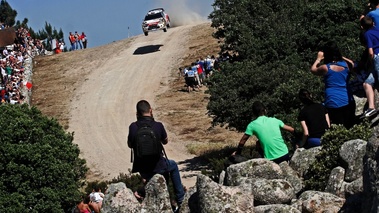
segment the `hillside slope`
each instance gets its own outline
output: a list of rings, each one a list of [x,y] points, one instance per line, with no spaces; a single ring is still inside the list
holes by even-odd
[[[69,131],[74,133],[74,142],[79,145],[82,157],[87,160],[90,171],[88,178],[92,180],[98,180],[111,179],[121,173],[127,173],[131,167],[130,158],[130,150],[127,146],[128,125],[135,120],[135,104],[142,99],[148,100],[152,105],[155,118],[163,122],[169,133],[169,144],[165,147],[169,157],[179,162],[185,177],[187,172],[192,173],[195,156],[188,153],[187,148],[197,144],[205,144],[214,143],[210,146],[228,143],[238,140],[235,132],[230,132],[219,127],[211,128],[210,121],[206,114],[207,95],[204,94],[205,88],[200,92],[189,94],[182,91],[184,82],[182,78],[177,78],[176,72],[179,66],[188,65],[199,57],[217,53],[217,41],[211,37],[212,30],[207,22],[200,25],[189,25],[172,28],[166,33],[159,31],[146,37],[142,35],[109,44],[104,46],[44,57],[36,58],[33,79],[33,92],[31,104],[38,107],[44,114],[55,118]],[[191,187],[194,183],[194,178],[183,179],[184,184]],[[229,138],[229,142],[223,138]]]

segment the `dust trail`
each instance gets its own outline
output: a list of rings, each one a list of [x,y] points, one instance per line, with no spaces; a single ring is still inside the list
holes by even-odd
[[[176,1],[168,0],[160,0],[155,3],[155,7],[163,7],[167,13],[170,17],[171,23],[172,26],[176,26],[194,24],[209,21],[207,17],[210,14],[204,14],[202,15],[200,14],[203,9],[202,7],[211,7],[211,5],[206,5],[204,6],[204,3],[199,3],[197,4],[190,0],[174,0]]]

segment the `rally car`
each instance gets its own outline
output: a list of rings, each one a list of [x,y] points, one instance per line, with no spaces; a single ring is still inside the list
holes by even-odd
[[[166,14],[163,8],[155,8],[157,9],[150,10],[146,15],[142,24],[142,29],[146,37],[150,31],[162,30],[165,32],[167,32],[167,28],[170,27],[170,19],[167,13]]]

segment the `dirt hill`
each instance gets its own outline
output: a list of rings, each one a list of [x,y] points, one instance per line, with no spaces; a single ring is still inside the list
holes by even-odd
[[[197,59],[209,55],[216,55],[219,50],[217,41],[211,35],[213,31],[208,22],[196,25],[189,25],[170,28],[167,33],[161,32],[150,33],[147,37],[142,35],[119,41],[99,47],[34,58],[33,87],[31,104],[37,107],[46,115],[57,119],[67,131],[74,132],[74,142],[80,146],[81,156],[85,159],[90,170],[87,177],[90,181],[110,179],[121,173],[127,173],[131,167],[130,158],[130,150],[127,146],[128,125],[135,120],[135,104],[142,99],[146,99],[151,103],[156,120],[162,121],[169,133],[169,144],[165,146],[168,157],[177,161],[182,171],[183,181],[186,186],[193,186],[195,182],[194,174],[204,167],[196,156],[207,150],[221,147],[227,144],[237,144],[240,134],[217,127],[211,127],[211,118],[207,116],[206,106],[208,102],[208,95],[204,94],[205,86],[198,92],[188,93],[184,91],[184,79],[178,76],[178,68],[189,65]]]

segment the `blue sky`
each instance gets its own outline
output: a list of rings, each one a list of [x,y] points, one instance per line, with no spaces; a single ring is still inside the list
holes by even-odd
[[[189,23],[194,20],[199,20],[206,21],[209,13],[213,11],[212,5],[214,0],[63,0],[7,0],[11,7],[18,12],[16,19],[22,21],[25,17],[29,20],[28,25],[36,31],[43,29],[46,21],[58,30],[61,28],[64,33],[66,46],[68,42],[68,33],[71,31],[85,32],[88,38],[88,48],[106,44],[129,37],[142,34],[141,23],[147,11],[157,7],[164,7],[171,18],[172,23],[180,20],[180,24],[184,24]]]

